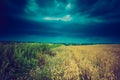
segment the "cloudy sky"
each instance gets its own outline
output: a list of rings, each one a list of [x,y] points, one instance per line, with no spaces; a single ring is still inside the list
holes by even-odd
[[[120,43],[120,0],[0,0],[0,41],[23,41],[42,42],[65,43]]]

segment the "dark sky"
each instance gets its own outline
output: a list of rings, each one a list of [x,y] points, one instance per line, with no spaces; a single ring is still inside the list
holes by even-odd
[[[120,0],[0,0],[0,41],[24,41],[43,42],[66,43],[120,43]]]

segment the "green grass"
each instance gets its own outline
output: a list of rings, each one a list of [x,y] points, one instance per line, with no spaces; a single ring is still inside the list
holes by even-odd
[[[0,45],[0,77],[2,80],[9,79],[13,79],[17,80],[15,79],[19,78],[23,79],[24,78],[30,77],[29,74],[30,70],[34,70],[38,66],[42,68],[44,66],[45,62],[46,58],[45,60],[45,55],[51,56],[55,56],[55,53],[54,53],[50,50],[61,45],[56,44],[51,44],[35,43],[19,43],[11,42],[7,43],[5,42],[1,42]]]

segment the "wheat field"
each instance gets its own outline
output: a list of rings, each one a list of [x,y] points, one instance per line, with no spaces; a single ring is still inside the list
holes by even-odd
[[[0,80],[120,80],[120,45],[116,44],[110,44],[104,45],[106,44],[90,45],[72,45],[56,44],[28,43],[0,43]]]
[[[46,64],[43,69],[42,71],[47,72],[44,74],[48,77],[50,77],[49,79],[44,77],[38,79],[36,78],[36,80],[50,80],[48,79],[55,80],[120,80],[120,45],[83,45],[79,46],[63,46],[53,49],[53,53],[54,51],[56,54],[56,56],[51,58],[47,57]],[[36,74],[37,74],[36,77],[38,77],[39,75],[43,75],[39,72],[42,70],[35,70],[37,71]]]

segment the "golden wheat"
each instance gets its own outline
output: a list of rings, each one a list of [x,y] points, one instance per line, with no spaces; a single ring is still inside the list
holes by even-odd
[[[56,53],[56,56],[51,58],[47,58],[46,63],[47,70],[49,71],[50,77],[53,80],[120,80],[120,72],[116,72],[120,70],[120,60],[119,62],[120,54],[120,45],[90,45],[86,46],[63,46],[52,50]]]

